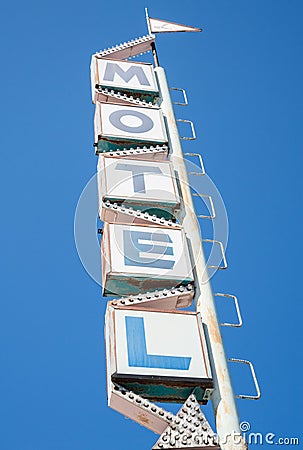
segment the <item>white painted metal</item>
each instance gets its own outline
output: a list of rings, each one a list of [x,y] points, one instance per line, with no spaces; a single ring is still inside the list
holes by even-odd
[[[136,160],[115,158],[111,157],[107,158],[105,153],[105,156],[99,156],[98,167],[98,183],[99,197],[100,201],[104,201],[108,200],[136,208],[141,209],[151,207],[163,209],[169,211],[172,215],[180,206],[180,201],[175,180],[173,173],[173,167],[169,161],[156,162],[143,160],[144,161]],[[135,184],[139,174],[141,180],[138,187]]]
[[[170,425],[159,438],[157,442],[152,449],[153,450],[175,449],[192,450],[221,450],[218,444],[218,440],[206,418],[200,408],[200,406],[194,394],[191,394],[190,396],[173,419]]]
[[[182,230],[174,230],[158,228],[112,224],[110,224],[107,229],[110,242],[110,249],[112,268],[113,272],[128,274],[138,273],[143,275],[165,276],[169,277],[186,278],[191,273],[191,269],[188,257],[186,254],[186,242]],[[144,236],[139,238],[139,243],[152,247],[150,250],[140,251],[136,254],[127,254],[126,243],[126,239],[123,235],[124,231],[131,231],[132,234],[137,233],[147,233],[146,238]],[[154,267],[149,267],[148,263],[141,262],[141,258],[148,259],[152,262],[157,261],[161,262],[164,260],[172,263],[173,269]],[[158,239],[158,235],[162,235],[169,236],[171,242],[163,242]],[[129,257],[134,263],[140,263],[132,266],[131,262],[127,266],[125,262],[125,256]],[[164,250],[154,251],[151,249],[156,246],[160,246]],[[164,251],[171,248],[173,253],[165,255]],[[148,233],[152,233],[150,239]],[[134,240],[134,247],[136,247],[136,243]]]
[[[196,135],[194,125],[192,121],[191,120],[183,119],[177,119],[176,122],[184,123],[188,123],[189,124],[191,128],[192,136],[188,137],[182,136],[180,136],[180,139],[185,140],[196,140]]]
[[[227,269],[228,266],[223,243],[220,241],[212,239],[202,239],[202,243],[203,242],[211,243],[214,247],[215,243],[219,248],[222,256],[221,261],[222,259],[222,265],[213,265],[213,264],[206,266],[209,268],[211,268],[219,270],[223,270]],[[196,216],[199,217],[199,215]]]
[[[138,142],[167,143],[167,138],[162,115],[160,109],[156,109],[128,106],[124,106],[98,102],[96,105],[95,122],[95,143],[102,137],[112,141],[119,140],[128,140],[132,143]]]
[[[177,101],[173,101],[174,106],[175,105],[182,106],[186,106],[188,105],[188,101],[186,93],[187,92],[183,89],[182,88],[170,87],[170,90],[173,91],[177,91],[182,93],[183,98],[183,102]]]
[[[184,152],[184,156],[189,156],[193,158],[196,157],[198,158],[200,166],[200,171],[192,171],[188,172],[188,175],[202,176],[206,174],[206,173],[203,160],[201,155],[197,153],[186,152],[185,154]]]
[[[156,288],[172,288],[182,283],[191,283],[193,280],[191,263],[189,257],[186,239],[183,230],[143,226],[112,224],[105,223],[102,241],[102,277],[105,295],[109,292],[119,295],[131,295],[139,293],[143,293]]]
[[[151,18],[149,18],[149,22],[151,31],[152,33],[169,32],[200,32],[203,30],[202,29],[194,27],[192,27],[177,23],[159,19]]]
[[[193,312],[176,311],[172,312],[166,312],[126,309],[119,309],[114,310],[115,330],[115,334],[108,346],[115,349],[115,353],[116,361],[112,371],[121,374],[143,375],[150,376],[180,377],[186,379],[190,378],[211,379],[211,372],[207,352],[200,314]],[[151,355],[186,357],[191,357],[189,368],[185,370],[167,368],[130,366],[128,358],[128,344],[125,316],[133,318],[143,318],[145,331],[146,347],[147,353]],[[138,348],[142,344],[138,335]],[[142,349],[137,348],[138,352]]]
[[[108,406],[149,429],[157,433],[161,434],[169,424],[172,417],[172,415],[167,413],[166,411],[143,398],[124,388],[122,388],[111,382],[112,369],[115,365],[115,350],[107,346],[106,349],[107,391],[108,399]],[[110,343],[110,339],[114,336],[114,308],[108,307],[106,312],[105,321],[105,341]]]
[[[249,366],[252,376],[256,391],[256,395],[239,394],[235,396],[236,398],[253,400],[257,400],[261,398],[261,391],[259,385],[254,367],[252,362],[247,360],[234,358],[229,358],[228,361],[231,362],[243,364]]]
[[[234,448],[233,437],[235,433],[240,436],[239,420],[222,339],[210,283],[206,267],[206,263],[202,247],[199,229],[193,204],[177,127],[165,72],[162,67],[156,67],[155,70],[162,99],[161,108],[166,119],[170,148],[172,152],[171,159],[178,174],[182,196],[184,201],[184,211],[183,224],[190,245],[196,273],[196,294],[195,298],[197,310],[201,313],[207,328],[207,341],[211,359],[212,370],[214,378],[215,389],[212,395],[212,399],[216,422],[217,432],[221,441],[222,450],[230,450]],[[236,438],[241,441],[237,446],[237,450],[244,450],[246,447],[245,438]]]
[[[125,88],[140,91],[152,91],[156,93],[158,91],[154,75],[153,69],[151,64],[142,63],[126,61],[113,60],[113,59],[108,60],[103,58],[101,59],[94,57],[97,61],[98,84],[102,86],[116,88],[117,90]],[[122,71],[116,70],[114,75],[110,79],[106,78],[106,71],[109,67],[116,66]],[[133,76],[128,75],[133,68]],[[124,77],[123,72],[127,74]],[[122,76],[118,74],[121,72]]]
[[[214,297],[229,298],[233,300],[235,307],[238,320],[238,322],[236,323],[230,323],[228,322],[220,323],[220,326],[224,326],[233,327],[235,328],[242,327],[243,322],[241,313],[239,305],[238,299],[235,295],[223,293],[216,293],[215,292]]]
[[[210,207],[210,213],[209,215],[201,214],[197,214],[197,218],[199,218],[214,219],[216,216],[216,214],[213,200],[211,196],[207,194],[192,193],[194,194],[191,194],[195,197],[208,199],[208,200]]]

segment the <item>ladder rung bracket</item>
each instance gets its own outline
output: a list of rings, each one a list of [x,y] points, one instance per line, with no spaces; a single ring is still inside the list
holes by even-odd
[[[156,105],[151,102],[146,102],[145,100],[141,100],[115,90],[102,89],[97,86],[96,88],[97,98],[96,100],[100,102],[111,103],[118,103],[134,105],[139,106],[156,109],[159,109],[157,105]]]
[[[188,101],[186,91],[183,89],[182,88],[170,87],[170,90],[173,91],[178,91],[182,93],[183,97],[183,102],[173,102],[174,105],[182,106],[186,106],[188,105]]]
[[[157,217],[156,215],[150,215],[149,213],[119,205],[116,203],[111,203],[110,201],[106,201],[101,203],[100,219],[105,222],[112,223],[130,224],[154,226],[169,228],[174,229],[182,229],[181,225],[166,219]]]
[[[201,172],[193,172],[195,171],[188,172],[188,176],[189,175],[201,176],[206,174],[205,168],[202,157],[200,154],[196,153],[190,153],[186,152],[185,154],[184,152],[184,156],[196,157],[199,159],[200,167]]]
[[[257,400],[261,398],[261,393],[259,385],[255,371],[253,364],[250,361],[242,359],[233,358],[229,358],[228,361],[230,362],[248,365],[250,369],[252,377],[256,391],[256,395],[251,395],[241,394],[235,395],[236,398],[253,400]]]
[[[192,121],[191,120],[183,119],[178,119],[175,121],[182,123],[186,123],[190,124],[192,135],[193,136],[189,137],[180,136],[180,139],[185,140],[194,140],[196,139],[196,135],[194,125]]]
[[[180,286],[170,290],[166,289],[133,296],[126,297],[111,301],[111,305],[115,307],[130,307],[135,306],[139,304],[144,308],[152,307],[153,303],[162,301],[168,303],[168,302],[172,303],[175,302],[175,308],[183,308],[187,307],[191,305],[194,294],[194,288],[192,284],[189,284],[185,286]]]
[[[101,50],[94,55],[98,58],[117,59],[121,59],[121,60],[133,57],[151,50],[151,45],[155,40],[155,36],[151,34],[145,36],[128,41],[104,50]]]
[[[202,239],[202,242],[206,242],[215,244],[219,245],[222,256],[223,266],[213,265],[206,266],[209,268],[213,268],[218,270],[222,270],[227,269],[228,266],[225,253],[225,250],[222,242],[217,240],[207,239]]]
[[[214,297],[222,297],[232,299],[234,302],[235,307],[237,315],[238,321],[238,323],[227,323],[229,322],[220,323],[220,326],[225,326],[238,328],[242,326],[243,322],[238,300],[236,296],[231,294],[220,293],[216,293],[215,292]]]
[[[216,213],[215,211],[214,204],[213,200],[211,196],[207,194],[193,193],[192,196],[197,197],[203,198],[207,198],[209,202],[211,211],[210,215],[203,215],[201,214],[197,215],[197,218],[200,218],[213,219],[216,217]]]

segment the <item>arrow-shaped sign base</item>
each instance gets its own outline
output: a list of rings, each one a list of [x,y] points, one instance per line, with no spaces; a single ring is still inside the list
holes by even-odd
[[[199,404],[194,394],[191,394],[178,413],[173,419],[171,424],[164,431],[154,446],[152,450],[170,449],[197,450],[220,450],[217,439],[206,418],[202,412]]]

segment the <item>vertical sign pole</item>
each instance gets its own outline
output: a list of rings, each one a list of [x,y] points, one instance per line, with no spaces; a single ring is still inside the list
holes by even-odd
[[[212,402],[215,415],[217,432],[222,450],[230,450],[234,448],[244,450],[248,447],[245,440],[241,435],[238,415],[223,344],[210,283],[207,272],[205,259],[200,238],[199,228],[195,212],[190,189],[176,122],[165,72],[162,67],[156,67],[155,70],[162,99],[161,108],[166,119],[170,148],[172,153],[171,158],[174,168],[177,172],[184,204],[184,215],[182,223],[191,247],[196,274],[196,308],[202,315],[203,320],[207,328],[206,336],[213,373],[215,390],[212,395]]]
[[[156,47],[154,41],[151,45],[152,52],[154,61],[155,67],[159,67],[159,61],[157,52]],[[150,24],[148,13],[148,8],[145,8],[145,12],[147,25],[149,35],[151,35],[152,34]]]

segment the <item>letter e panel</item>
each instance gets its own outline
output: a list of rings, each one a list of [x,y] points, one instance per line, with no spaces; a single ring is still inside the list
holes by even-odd
[[[184,311],[143,311],[138,309],[116,308],[109,306],[106,317],[106,346],[108,379],[152,401],[179,402],[185,401],[194,389],[197,398],[200,403],[206,403],[209,396],[209,392],[213,387],[213,383],[201,317],[199,313]]]
[[[170,229],[157,227],[114,224],[104,223],[104,232],[102,240],[102,274],[103,296],[124,296],[142,293],[157,289],[172,288],[184,284],[193,283],[192,269],[185,235],[183,230]]]

